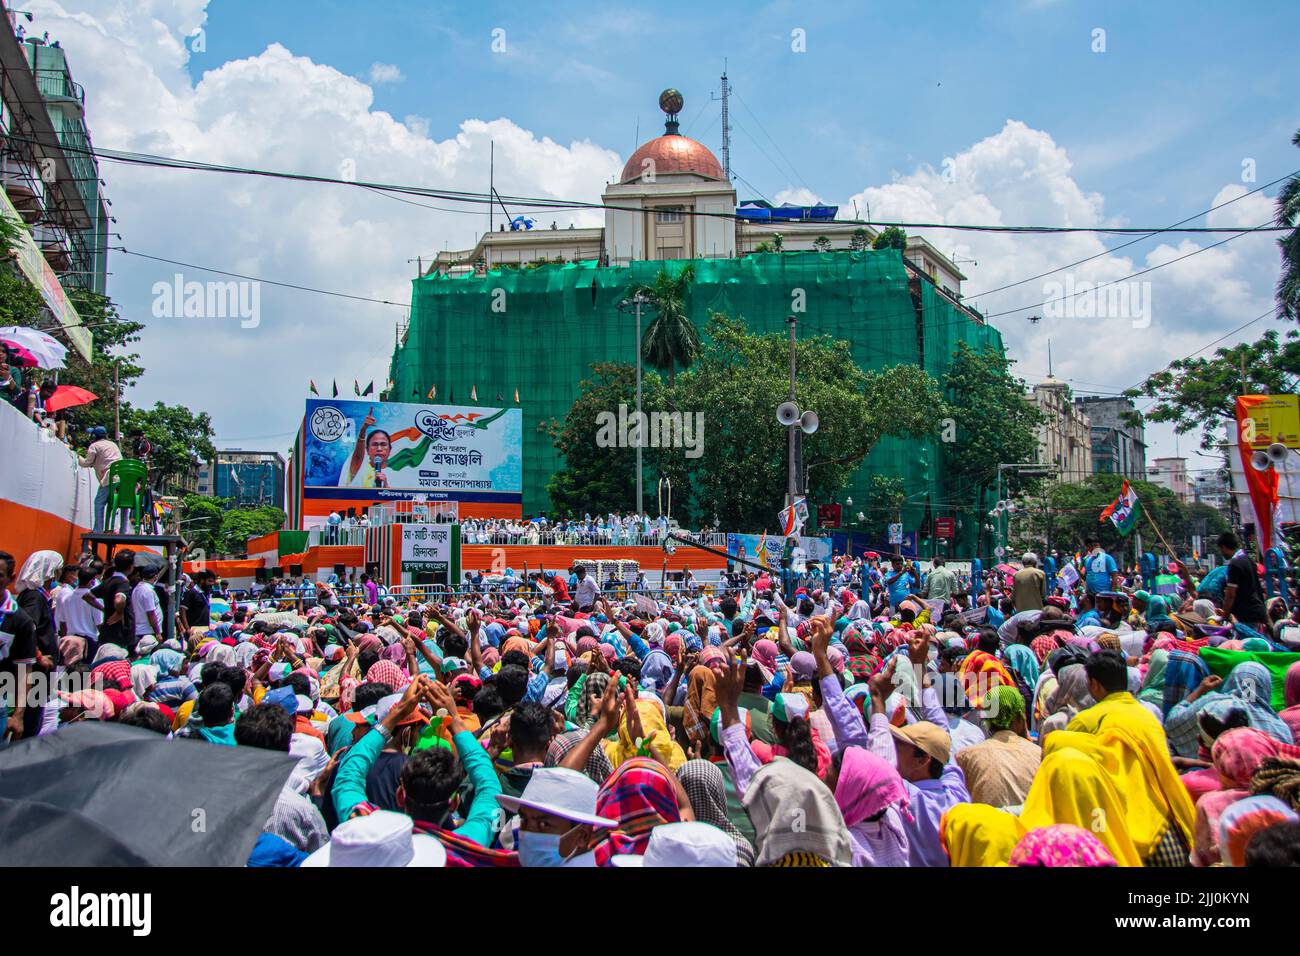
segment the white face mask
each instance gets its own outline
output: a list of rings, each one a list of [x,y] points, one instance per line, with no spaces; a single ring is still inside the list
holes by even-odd
[[[577,828],[578,824],[562,834],[545,834],[521,830],[519,834],[518,849],[521,864],[525,867],[562,867],[567,861],[560,851],[560,842]]]

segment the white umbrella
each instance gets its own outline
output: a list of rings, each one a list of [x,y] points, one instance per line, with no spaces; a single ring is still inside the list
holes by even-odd
[[[48,334],[39,330],[25,327],[8,326],[0,328],[0,342],[25,350],[37,360],[37,367],[44,369],[63,369],[68,349]]]

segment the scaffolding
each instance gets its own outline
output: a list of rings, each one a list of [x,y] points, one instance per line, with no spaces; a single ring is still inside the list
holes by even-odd
[[[594,363],[635,361],[635,317],[617,308],[631,284],[652,284],[661,268],[680,269],[689,262],[638,261],[622,267],[587,261],[457,276],[430,274],[414,280],[409,328],[391,358],[389,401],[422,403],[435,385],[437,402],[470,404],[472,388],[483,405],[509,406],[517,400],[523,411],[523,508],[525,515],[548,510],[547,481],[565,463],[543,428],[545,421],[564,419]],[[800,336],[826,335],[849,342],[857,365],[867,371],[897,364],[917,364],[941,381],[959,342],[1003,351],[1001,334],[908,267],[897,249],[859,251],[760,253],[739,258],[689,260],[696,270],[686,309],[701,330],[715,311],[743,320],[754,333],[783,333],[797,300]],[[929,442],[929,481],[915,442],[885,437],[851,476],[844,493],[866,502],[872,475],[902,477],[908,498],[901,517],[907,527],[917,528],[930,504],[932,515],[983,513],[976,508],[952,508],[949,493],[973,495],[973,490],[944,487],[941,446]],[[968,520],[954,546],[972,547],[980,522]]]

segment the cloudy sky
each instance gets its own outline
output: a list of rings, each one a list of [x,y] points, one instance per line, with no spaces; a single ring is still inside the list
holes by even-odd
[[[1300,169],[1290,138],[1300,123],[1292,2],[1264,2],[1249,10],[1183,4],[1010,0],[979,9],[968,3],[705,4],[475,3],[213,0],[32,0],[14,5],[37,15],[29,30],[62,41],[75,78],[86,90],[88,118],[96,147],[314,175],[469,190],[487,189],[489,140],[496,140],[496,185],[502,193],[594,200],[636,145],[661,129],[656,94],[670,84],[684,91],[683,130],[718,151],[721,109],[713,99],[725,56],[733,88],[733,165],[741,198],[833,202],[879,221],[1096,226],[1167,226]],[[487,214],[430,200],[419,206],[359,188],[102,163],[124,248],[193,265],[180,267],[115,252],[109,290],[126,315],[149,324],[141,348],[148,373],[132,400],[178,402],[213,413],[220,447],[287,448],[309,382],[382,380],[418,258],[473,244]],[[1023,378],[1044,377],[1050,338],[1054,371],[1083,393],[1116,392],[1268,310],[1279,266],[1272,236],[1246,236],[1198,253],[1225,235],[1167,235],[1142,241],[1086,234],[1020,236],[933,230],[926,237],[963,262],[968,300],[995,317]],[[154,317],[155,282],[220,279],[201,266],[397,303],[371,303],[262,285],[259,322]],[[1116,279],[1197,252],[1139,278],[1132,316],[1052,315],[1042,303],[1073,283]],[[1190,224],[1256,227],[1272,218],[1273,185]],[[1152,456],[1176,451],[1171,431],[1151,428]],[[1189,435],[1179,445],[1191,468],[1208,466]],[[1272,322],[1266,318],[1228,340],[1257,336]],[[1031,279],[1084,258],[1081,266]]]

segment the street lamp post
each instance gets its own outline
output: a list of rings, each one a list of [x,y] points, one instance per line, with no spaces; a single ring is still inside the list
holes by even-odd
[[[653,300],[638,291],[633,297],[620,301],[619,308],[625,311],[629,306],[635,310],[635,344],[636,358],[635,371],[637,440],[636,447],[636,491],[637,513],[644,514],[643,491],[643,447],[644,443],[642,409],[642,307]]]
[[[788,458],[786,508],[793,507],[796,498],[800,492],[801,448],[801,433],[810,435],[816,432],[819,426],[819,416],[812,410],[800,411],[795,402],[796,360],[796,319],[792,314],[786,320],[790,327],[789,365],[790,373],[788,399],[779,405],[776,411],[778,422],[788,430]],[[804,486],[803,491],[806,495],[807,472],[802,475]],[[827,463],[823,461],[814,464]]]
[[[1014,510],[1014,505],[1002,500],[1003,475],[1004,469],[1032,475],[1047,476],[1055,474],[1056,470],[1053,466],[1040,463],[1000,463],[997,467],[997,495],[995,541],[996,547],[1003,547],[1005,557],[1005,532],[1009,532],[1009,518],[1004,532],[1003,517]]]
[[[792,507],[797,493],[797,471],[798,443],[796,422],[788,426],[788,474],[787,507]],[[789,382],[788,401],[793,404],[795,400],[796,366],[796,318],[792,315],[787,318],[790,332],[789,363]]]

